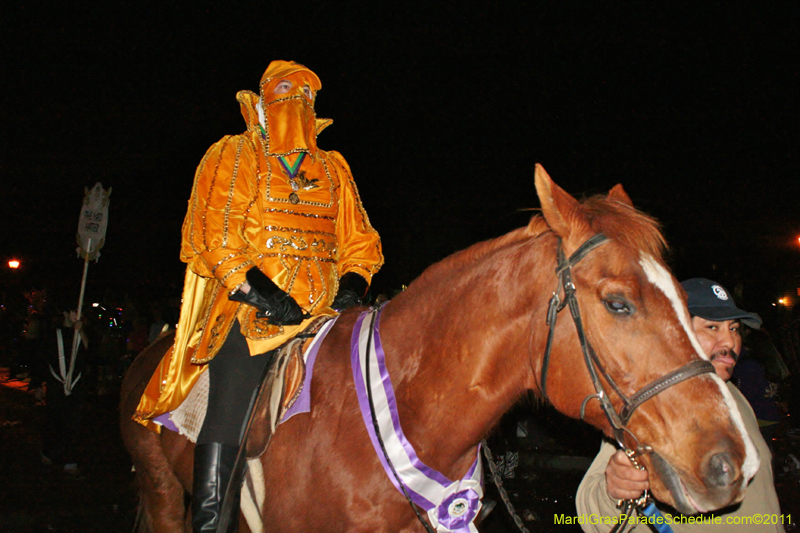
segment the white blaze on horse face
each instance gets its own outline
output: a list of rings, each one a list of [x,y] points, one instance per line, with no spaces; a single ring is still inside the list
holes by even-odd
[[[658,287],[667,297],[676,313],[678,319],[683,328],[686,332],[693,347],[700,358],[704,360],[710,360],[709,356],[705,353],[696,336],[693,329],[688,311],[683,305],[678,292],[677,287],[672,277],[665,268],[651,257],[645,255],[640,260],[640,265],[643,269],[649,281]]]
[[[671,304],[693,347],[701,359],[709,360],[709,356],[703,350],[692,327],[688,311],[681,300],[674,280],[665,267],[648,255],[642,255],[639,262],[649,281],[664,293]],[[720,389],[732,420],[742,436],[745,447],[745,460],[742,466],[742,471],[745,485],[755,474],[759,466],[759,456],[752,441],[746,431],[738,408],[726,384],[714,373],[709,374]]]

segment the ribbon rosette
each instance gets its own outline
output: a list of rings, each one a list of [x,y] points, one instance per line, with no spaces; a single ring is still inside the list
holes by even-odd
[[[441,503],[436,507],[428,511],[428,517],[438,533],[476,533],[477,531],[473,523],[482,505],[480,501],[482,490],[480,483],[474,480],[464,480],[454,483],[445,489]]]

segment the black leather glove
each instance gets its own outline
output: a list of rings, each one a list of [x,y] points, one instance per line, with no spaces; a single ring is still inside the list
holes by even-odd
[[[352,272],[348,272],[342,276],[339,282],[339,288],[331,307],[337,311],[341,312],[351,307],[362,305],[365,297],[369,288],[369,284],[364,278],[357,274]]]
[[[267,318],[270,324],[279,325],[294,325],[299,324],[310,315],[300,307],[292,297],[280,288],[268,277],[256,267],[253,267],[245,274],[251,290],[246,294],[240,290],[229,296],[230,301],[238,301],[252,306],[259,310],[256,314],[257,318]]]

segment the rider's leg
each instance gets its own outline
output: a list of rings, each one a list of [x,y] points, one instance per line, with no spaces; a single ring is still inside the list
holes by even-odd
[[[241,432],[253,392],[257,386],[269,357],[263,355],[250,357],[245,338],[240,334],[238,321],[236,322],[220,351],[209,364],[209,393],[207,413],[195,447],[194,471],[192,502],[192,524],[194,533],[208,533],[216,531],[224,496],[233,471],[240,444]],[[228,531],[237,531],[239,509],[238,502],[239,490],[232,492],[237,499],[234,503]]]
[[[192,506],[192,525],[194,533],[215,533],[219,522],[223,499],[235,462],[239,447],[213,442],[196,445],[194,458]],[[231,520],[230,524],[234,527],[238,525],[236,520]],[[236,531],[235,528],[228,531]]]

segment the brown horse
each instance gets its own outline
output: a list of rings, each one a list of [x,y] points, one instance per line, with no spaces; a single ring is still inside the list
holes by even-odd
[[[548,344],[548,302],[554,292],[564,294],[555,271],[561,246],[566,257],[580,250],[570,266],[571,281],[562,286],[574,294],[582,319],[563,318],[554,325],[546,375],[546,399],[567,416],[584,419],[611,437],[616,414],[606,415],[600,405],[605,397],[619,414],[627,399],[662,377],[705,358],[690,327],[683,291],[661,261],[664,241],[654,220],[635,210],[620,185],[604,197],[594,197],[580,203],[552,182],[537,164],[536,186],[543,210],[529,225],[499,238],[472,246],[427,269],[407,290],[385,305],[380,320],[382,344],[403,430],[421,461],[452,479],[460,479],[472,465],[480,442],[514,404],[530,390],[542,398],[543,355]],[[351,332],[360,312],[350,310],[341,316],[318,351],[311,389],[311,412],[293,417],[279,427],[262,461],[266,495],[259,511],[269,532],[408,532],[425,530],[411,507],[384,472],[361,415],[351,365]],[[755,474],[756,454],[725,386],[714,374],[707,372],[650,390],[617,434],[648,451],[639,459],[650,471],[654,496],[686,513],[716,509],[741,500],[748,480]],[[185,495],[191,488],[192,443],[166,429],[160,436],[131,421],[131,415],[156,364],[170,346],[166,338],[140,355],[124,381],[121,409],[123,437],[136,467],[147,525],[155,532],[189,531]],[[600,386],[609,391],[599,396],[585,361],[594,360]],[[583,244],[601,232],[609,240],[584,254]]]

